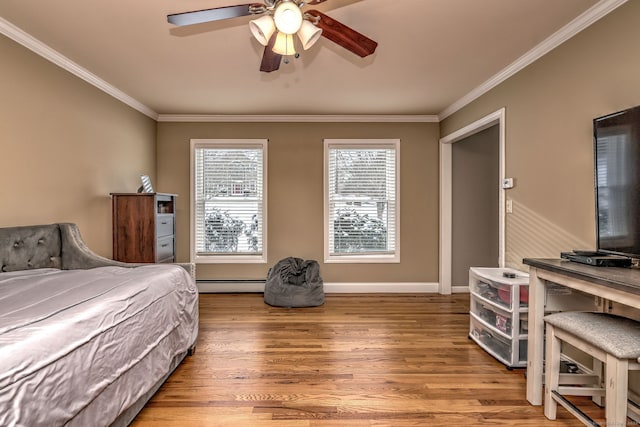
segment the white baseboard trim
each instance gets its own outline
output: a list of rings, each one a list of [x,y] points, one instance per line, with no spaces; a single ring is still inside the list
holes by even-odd
[[[469,286],[467,285],[460,285],[458,286],[454,285],[451,290],[453,294],[454,293],[469,293]]]
[[[350,283],[346,282],[344,283],[334,282],[332,283],[324,283],[324,287],[325,293],[438,293],[439,287],[437,283],[417,282],[407,282],[391,283],[387,282],[379,283],[364,283],[356,282]]]
[[[439,288],[438,283],[419,282],[381,283],[352,283],[324,282],[324,289],[325,293],[332,294],[343,293],[341,294],[356,293],[438,293]],[[264,283],[244,282],[198,282],[197,286],[200,293],[264,293]]]

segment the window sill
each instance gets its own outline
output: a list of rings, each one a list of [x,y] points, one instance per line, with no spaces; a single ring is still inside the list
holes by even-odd
[[[325,256],[324,262],[328,264],[333,263],[353,264],[366,263],[400,263],[400,258],[399,254],[394,254],[392,255],[341,255]]]
[[[191,262],[199,264],[267,264],[266,255],[201,255],[192,256]]]

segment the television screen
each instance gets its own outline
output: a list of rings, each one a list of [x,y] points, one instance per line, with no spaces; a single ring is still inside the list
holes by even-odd
[[[596,221],[597,247],[599,252],[640,258],[640,105],[633,108],[594,119],[595,169]]]

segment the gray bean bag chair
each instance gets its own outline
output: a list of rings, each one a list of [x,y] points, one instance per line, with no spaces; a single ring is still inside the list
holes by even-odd
[[[272,306],[285,307],[308,307],[319,306],[324,303],[324,297],[323,282],[319,272],[319,265],[317,261],[313,260],[303,260],[299,258],[289,257],[276,262],[276,265],[269,270],[266,281],[264,295],[264,302]]]

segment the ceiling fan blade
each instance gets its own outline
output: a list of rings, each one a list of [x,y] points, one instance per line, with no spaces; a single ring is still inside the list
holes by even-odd
[[[311,5],[316,5],[324,2],[327,0],[311,0],[304,3]]]
[[[264,12],[267,8],[262,4],[254,3],[252,4],[247,4],[232,6],[221,7],[181,13],[167,15],[167,21],[172,24],[179,26],[191,25],[196,24],[250,15]]]
[[[320,18],[316,26],[322,29],[322,35],[335,43],[356,54],[361,57],[365,57],[374,53],[378,43],[372,40],[360,33],[335,20],[323,13],[317,10],[308,10],[307,13],[315,17]]]
[[[273,52],[273,47],[275,43],[277,36],[277,31],[271,37],[267,46],[265,46],[260,68],[260,71],[265,72],[270,72],[278,70],[281,62],[282,56],[280,54]]]

